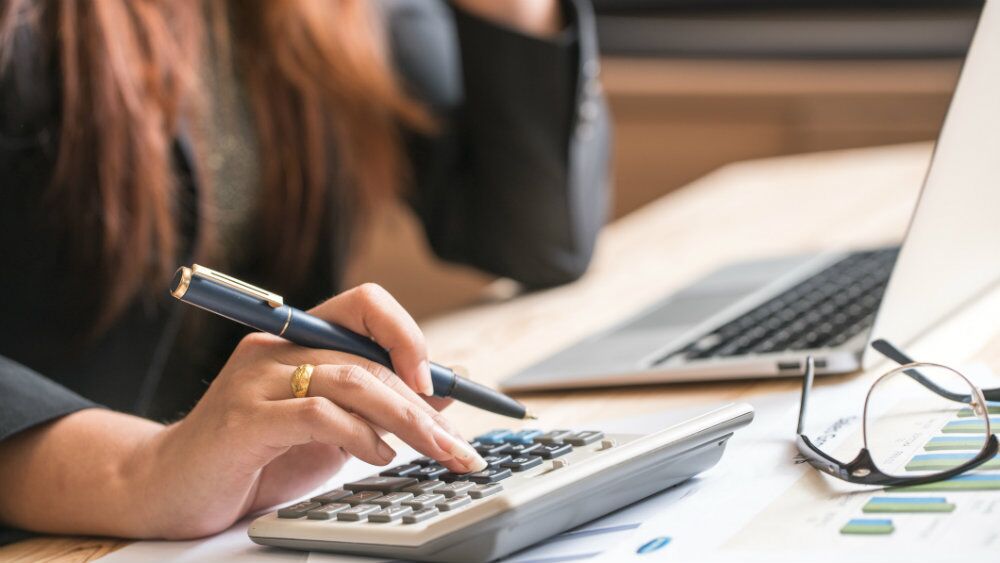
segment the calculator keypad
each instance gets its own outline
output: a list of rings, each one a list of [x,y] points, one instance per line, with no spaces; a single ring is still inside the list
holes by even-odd
[[[441,511],[451,511],[471,503],[471,497],[467,495],[460,495],[445,500],[437,504],[436,507]]]
[[[337,515],[338,520],[349,521],[361,521],[367,519],[368,515],[382,509],[378,506],[373,504],[360,504],[341,511]]]
[[[588,446],[602,440],[605,435],[599,431],[552,430],[548,432],[532,429],[517,431],[498,429],[479,436],[470,443],[484,458],[488,465],[483,471],[467,474],[454,473],[427,456],[383,470],[377,475],[356,481],[279,510],[278,518],[314,520],[316,525],[345,525],[349,522],[360,522],[366,525],[405,525],[421,523],[504,492],[504,481],[518,474],[538,468],[540,476],[553,469],[550,465],[563,463],[559,458],[573,452],[574,448]]]
[[[542,464],[542,458],[539,456],[528,455],[530,456],[519,456],[501,464],[501,466],[509,469],[515,472],[519,472],[536,467]]]
[[[435,493],[427,493],[415,497],[403,503],[404,504],[416,510],[421,510],[426,508],[433,507],[438,503],[444,501],[446,497],[444,495]]]
[[[512,476],[512,473],[510,469],[505,467],[489,467],[482,471],[473,473],[468,475],[467,480],[480,484],[492,483],[506,479]]]
[[[407,487],[402,490],[416,494],[414,495],[419,495],[432,492],[446,484],[445,482],[438,480],[428,480]]]
[[[444,495],[444,496],[449,498],[464,494],[474,486],[474,484],[467,481],[455,481],[434,491],[435,493]]]
[[[402,489],[417,482],[417,479],[409,477],[373,476],[356,482],[344,484],[344,488],[356,493],[360,491],[371,491],[388,492],[397,491]]]
[[[548,443],[542,445],[539,449],[534,452],[532,452],[544,459],[553,459],[567,454],[572,451],[572,447],[570,444],[558,443]]]

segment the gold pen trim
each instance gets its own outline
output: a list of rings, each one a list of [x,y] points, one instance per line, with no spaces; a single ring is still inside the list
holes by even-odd
[[[256,298],[260,299],[273,308],[278,308],[284,305],[282,296],[281,296],[206,267],[194,264],[191,269],[191,276],[198,276],[207,279]],[[188,278],[188,285],[190,282],[190,275]],[[185,284],[183,278],[181,285]]]
[[[288,311],[286,320],[281,330],[277,336],[282,337],[288,328],[292,317],[292,307],[287,307]]]
[[[179,299],[183,298],[190,285],[192,274],[191,268],[181,267],[179,270],[181,277],[176,287],[171,290],[171,295],[176,298]]]

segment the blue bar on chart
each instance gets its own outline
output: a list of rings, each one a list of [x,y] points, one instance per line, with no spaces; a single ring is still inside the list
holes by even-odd
[[[654,552],[659,550],[666,546],[670,543],[671,539],[672,538],[664,536],[655,538],[645,543],[638,548],[636,552],[638,554],[645,554]]]
[[[924,492],[973,491],[1000,490],[1000,473],[992,474],[970,474],[960,475],[946,480],[917,485],[889,488],[888,492]]]
[[[882,535],[891,534],[894,530],[894,526],[891,519],[879,519],[857,518],[851,520],[841,528],[840,533],[854,535]]]
[[[984,420],[976,418],[970,418],[958,420],[950,421],[940,430],[944,433],[985,433],[985,424]],[[1000,426],[1000,417],[990,417],[990,422],[991,426]]]
[[[994,401],[986,401],[987,410],[989,414],[1000,414],[1000,402]],[[971,408],[966,407],[959,410],[957,415],[960,417],[973,417],[973,412]]]
[[[924,445],[924,450],[929,451],[954,450],[970,450],[977,451],[983,448],[986,438],[984,434],[978,435],[963,436],[959,435],[939,436],[934,437]]]
[[[906,464],[905,469],[908,471],[942,471],[954,468],[974,458],[978,453],[935,453],[931,454],[920,454],[916,455]],[[995,456],[974,469],[978,470],[1000,469],[1000,456]]]
[[[870,498],[861,510],[866,513],[933,513],[952,512],[955,508],[955,504],[947,502],[946,497],[917,497],[895,496],[880,496]]]

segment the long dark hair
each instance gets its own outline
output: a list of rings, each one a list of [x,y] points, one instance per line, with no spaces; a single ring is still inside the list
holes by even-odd
[[[0,19],[0,64],[11,64],[14,32],[31,25],[48,48],[59,71],[60,113],[58,145],[49,200],[79,245],[74,253],[114,276],[106,281],[101,322],[108,323],[132,301],[143,286],[155,281],[159,287],[176,266],[180,245],[176,206],[177,192],[170,151],[180,115],[195,110],[206,25],[223,23],[232,34],[238,72],[245,78],[260,146],[264,259],[273,269],[301,277],[315,252],[332,178],[351,189],[359,208],[396,189],[405,168],[398,135],[398,125],[429,126],[425,112],[403,92],[391,72],[382,35],[367,0],[237,0],[209,4],[210,13],[223,6],[223,18],[209,17],[201,0],[111,0],[81,1],[5,0]],[[211,241],[210,223],[201,228],[203,244]],[[337,147],[335,165],[328,160],[330,145]]]

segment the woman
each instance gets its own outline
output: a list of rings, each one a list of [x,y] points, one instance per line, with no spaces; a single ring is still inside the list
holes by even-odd
[[[395,373],[346,354],[303,349],[266,335],[240,333],[232,324],[170,301],[165,288],[176,265],[198,260],[280,292],[292,303],[316,303],[336,292],[354,228],[386,198],[399,193],[413,205],[437,254],[538,288],[570,281],[583,273],[604,214],[609,132],[599,90],[592,18],[583,0],[278,1],[106,0],[87,2],[5,0],[0,5],[0,236],[4,269],[0,282],[0,527],[0,540],[11,541],[21,530],[143,538],[191,538],[223,530],[242,516],[306,493],[339,469],[349,454],[373,464],[388,464],[395,454],[379,435],[384,429],[457,472],[478,470],[484,462],[437,411],[444,403],[429,397],[426,346],[417,325],[386,292],[370,284],[342,292],[313,309],[312,313],[366,334],[391,351]],[[296,365],[316,364],[308,398],[292,398],[289,382]]]

